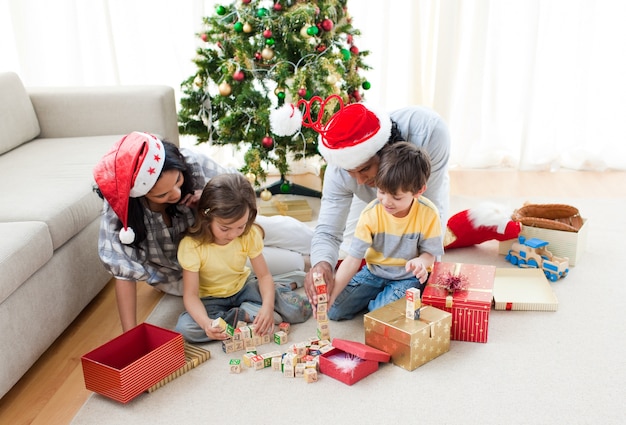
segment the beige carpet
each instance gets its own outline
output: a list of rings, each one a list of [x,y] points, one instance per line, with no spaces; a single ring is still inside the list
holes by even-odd
[[[624,200],[576,201],[564,199],[531,199],[535,202],[561,202],[575,204],[589,221],[587,251],[565,279],[551,284],[559,301],[558,312],[492,311],[487,344],[452,341],[449,352],[411,372],[389,363],[381,365],[379,371],[350,387],[323,374],[317,383],[307,384],[301,379],[290,379],[270,370],[245,370],[239,375],[229,374],[228,360],[235,356],[222,353],[219,343],[204,344],[213,354],[210,360],[152,393],[144,393],[125,406],[97,394],[92,395],[71,424],[228,424],[233,423],[282,424],[348,423],[371,424],[613,424],[624,423],[623,403],[626,396],[626,321],[623,313],[626,294],[622,267],[625,256]],[[488,242],[479,246],[450,251],[443,260],[511,267],[498,253],[496,242]],[[183,308],[181,298],[166,295],[147,321],[171,329]],[[360,318],[345,322],[331,322],[331,336],[364,342],[363,324]],[[315,335],[315,321],[293,326],[290,340],[296,342]],[[452,200],[452,211],[456,212],[479,203],[479,199],[457,198]],[[259,347],[263,353],[280,347],[272,344]],[[497,202],[518,205],[523,201],[492,199]]]

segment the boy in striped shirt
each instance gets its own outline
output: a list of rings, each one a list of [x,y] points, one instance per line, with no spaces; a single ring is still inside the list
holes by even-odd
[[[442,228],[437,208],[431,201],[423,196],[430,173],[430,161],[425,151],[408,142],[396,142],[386,145],[380,152],[379,170],[376,178],[377,198],[366,207],[361,214],[347,256],[338,267],[335,277],[335,284],[330,295],[328,316],[332,320],[350,319],[365,309],[372,311],[404,296],[406,289],[416,287],[422,292],[435,259],[444,254]],[[363,258],[366,265],[361,268]]]

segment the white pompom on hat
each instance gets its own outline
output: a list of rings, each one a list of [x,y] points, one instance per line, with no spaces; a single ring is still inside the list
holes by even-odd
[[[298,108],[292,103],[285,103],[285,104],[275,109],[270,112],[270,127],[272,132],[278,136],[289,136],[294,134],[301,129],[302,123],[302,114]]]
[[[389,115],[370,106],[360,103],[349,104],[344,106],[342,98],[337,95],[331,95],[325,99],[315,96],[308,101],[301,99],[295,107],[291,105],[278,108],[275,116],[277,121],[281,115],[277,112],[283,107],[282,117],[286,116],[292,108],[299,112],[298,106],[304,105],[304,112],[300,114],[302,118],[302,125],[313,129],[319,133],[318,149],[320,153],[328,163],[347,170],[354,169],[370,160],[388,141],[391,135],[392,123]],[[326,124],[322,123],[325,107],[333,100],[339,102],[340,109],[334,113]],[[312,118],[311,104],[320,104],[316,119]],[[277,128],[287,128],[284,117],[282,126],[275,124]],[[300,129],[297,128],[289,135]],[[294,119],[291,115],[288,119]]]
[[[119,236],[122,243],[129,244],[133,242],[135,235],[133,229],[128,227],[128,206],[129,198],[137,198],[145,195],[153,188],[161,174],[165,160],[165,152],[163,144],[157,137],[147,133],[133,132],[119,140],[94,168],[93,175],[100,191],[122,223],[123,227]]]

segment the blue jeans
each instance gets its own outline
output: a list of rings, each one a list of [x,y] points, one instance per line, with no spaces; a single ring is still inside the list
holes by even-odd
[[[343,291],[339,295],[329,310],[328,315],[331,320],[344,320],[351,319],[357,314],[366,309],[372,311],[384,306],[405,296],[405,291],[409,288],[414,287],[418,288],[422,292],[425,284],[420,284],[416,277],[400,280],[391,280],[378,277],[372,274],[365,265],[351,280]]]
[[[213,297],[207,297],[201,298],[209,317],[213,319],[220,317],[232,326],[236,326],[237,322],[245,320],[245,311],[240,307],[244,303],[249,303],[261,307],[262,301],[256,276],[251,275],[241,290],[235,295],[223,298]],[[290,323],[300,323],[306,321],[312,314],[312,308],[306,298],[292,291],[287,281],[283,282],[276,278],[274,310],[281,315],[283,321]],[[211,340],[203,329],[197,324],[189,313],[185,311],[179,317],[175,330],[183,335],[186,341],[193,343],[203,343]]]

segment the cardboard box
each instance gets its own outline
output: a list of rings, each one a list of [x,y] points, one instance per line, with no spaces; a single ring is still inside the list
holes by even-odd
[[[352,385],[367,376],[378,370],[379,366],[379,362],[388,362],[390,357],[388,353],[381,351],[358,342],[335,338],[332,341],[333,348],[320,356],[319,361],[320,372],[324,374],[332,377],[348,385]]]
[[[555,255],[559,257],[568,257],[570,266],[575,266],[586,249],[588,229],[588,219],[583,219],[583,225],[578,232],[570,232],[527,226],[522,226],[522,230],[520,234],[529,238],[537,238],[549,242],[547,249]],[[499,242],[499,254],[503,255],[507,255],[513,243],[517,241],[518,238]]]
[[[557,311],[558,307],[558,300],[548,280],[545,275],[541,270],[533,268],[498,268],[496,272],[493,292],[494,306],[495,310]]]
[[[390,354],[392,363],[407,370],[411,371],[446,352],[449,351],[450,343],[451,314],[431,306],[423,306],[420,310],[420,318],[416,320],[407,318],[405,313],[406,299],[402,298],[383,307],[368,313],[364,315],[365,343],[370,346],[377,348]]]
[[[312,221],[312,210],[307,201],[302,199],[288,200],[281,199],[280,196],[275,195],[270,201],[263,201],[259,200],[258,213],[265,216],[273,216],[277,215],[290,216],[302,221]]]
[[[496,267],[489,265],[481,265],[458,263],[436,262],[423,294],[421,303],[433,306],[448,312],[452,313],[451,340],[487,343],[489,318],[491,308]],[[441,286],[437,283],[451,275],[455,275],[468,281],[466,289],[449,292],[446,288]]]
[[[86,388],[122,403],[126,403],[181,368],[185,365],[185,350],[182,334],[147,323],[143,323],[112,340],[82,356],[81,360]]]

